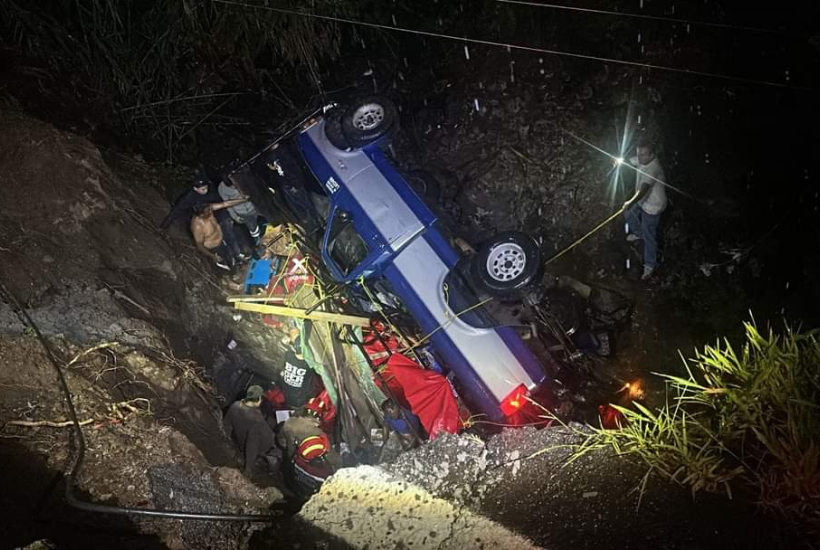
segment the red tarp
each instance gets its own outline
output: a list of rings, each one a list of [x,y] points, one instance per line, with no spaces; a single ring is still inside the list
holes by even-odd
[[[408,407],[419,419],[431,440],[442,432],[457,433],[460,426],[458,406],[449,382],[441,375],[433,371],[422,368],[414,361],[400,354],[393,354],[388,360],[386,366],[381,375],[395,398],[406,402],[400,404]]]
[[[364,339],[363,344],[364,349],[370,358],[374,366],[380,366],[384,364],[392,354],[398,350],[399,344],[398,340],[379,320],[372,320],[370,329],[364,329],[363,332]]]

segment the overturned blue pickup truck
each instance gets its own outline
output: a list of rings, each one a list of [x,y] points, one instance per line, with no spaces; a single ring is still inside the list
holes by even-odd
[[[387,156],[385,142],[398,117],[395,107],[385,98],[374,96],[363,98],[346,107],[332,106],[321,111],[254,161],[267,167],[266,193],[253,192],[255,203],[263,210],[285,207],[308,234],[321,254],[322,262],[336,283],[355,289],[366,283],[379,299],[406,312],[418,326],[419,334],[428,335],[431,349],[436,360],[446,371],[454,373],[459,393],[475,412],[499,423],[518,413],[532,394],[549,395],[551,382],[542,364],[512,327],[500,327],[484,304],[494,298],[521,298],[530,286],[539,282],[541,263],[537,245],[529,236],[516,232],[504,232],[482,245],[475,254],[463,255],[454,248],[440,219],[422,198],[427,190],[422,184],[402,175]]]

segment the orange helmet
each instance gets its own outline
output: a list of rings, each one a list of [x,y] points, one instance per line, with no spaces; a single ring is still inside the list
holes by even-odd
[[[327,406],[325,402],[318,397],[310,398],[305,406],[305,411],[309,414],[318,418],[322,416],[326,411]]]
[[[298,456],[307,461],[310,461],[325,455],[330,449],[330,442],[328,437],[325,433],[320,435],[310,436],[302,440],[297,449]]]

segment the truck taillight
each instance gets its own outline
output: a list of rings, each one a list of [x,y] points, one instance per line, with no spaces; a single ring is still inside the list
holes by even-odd
[[[515,388],[512,392],[505,397],[500,404],[501,411],[507,416],[511,416],[519,411],[524,406],[528,392],[527,388],[522,384]]]

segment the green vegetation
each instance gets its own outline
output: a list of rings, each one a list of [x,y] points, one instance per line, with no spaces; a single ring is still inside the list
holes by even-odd
[[[99,107],[132,134],[162,143],[170,155],[180,141],[205,122],[229,125],[231,120],[220,119],[218,112],[243,90],[271,90],[273,98],[288,107],[297,107],[281,88],[283,68],[296,68],[290,73],[316,86],[320,60],[334,58],[340,53],[341,29],[334,23],[204,0],[46,0],[35,2],[0,0],[0,38],[32,59],[48,60],[47,73],[69,88],[65,97],[79,97]],[[325,14],[346,16],[352,3],[316,0],[310,6]],[[298,9],[298,2],[277,2],[277,7]],[[250,0],[247,4],[266,5],[258,0]]]
[[[751,322],[745,324],[745,341],[739,351],[727,341],[706,347],[686,363],[687,377],[660,375],[668,381],[666,405],[654,412],[634,402],[634,409],[620,407],[627,424],[616,430],[594,428],[573,455],[574,460],[596,449],[611,448],[619,454],[636,456],[649,466],[642,488],[651,474],[656,473],[695,492],[724,490],[731,496],[731,487],[753,492],[761,504],[800,519],[820,523],[820,341],[816,331],[802,333],[787,329],[784,334],[763,333]]]

